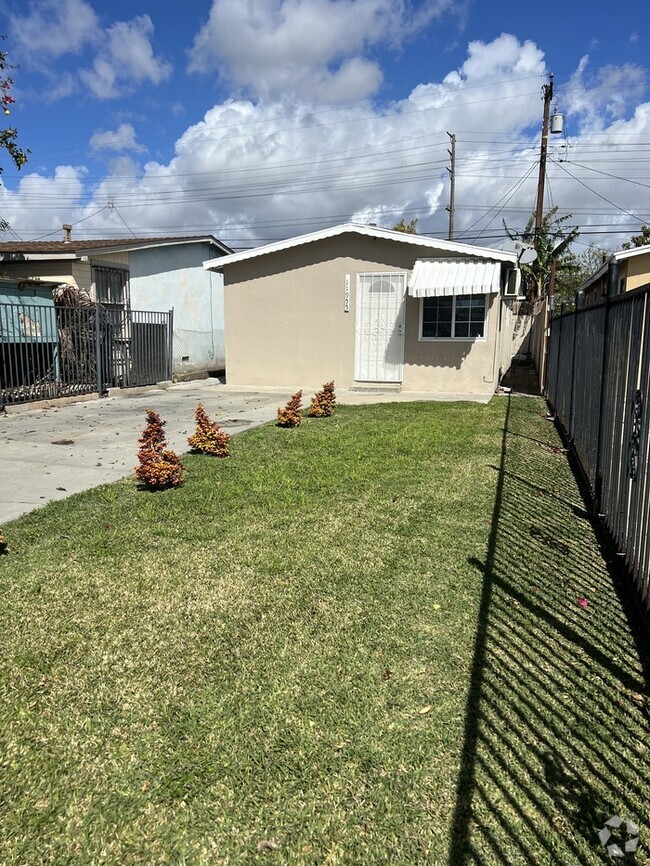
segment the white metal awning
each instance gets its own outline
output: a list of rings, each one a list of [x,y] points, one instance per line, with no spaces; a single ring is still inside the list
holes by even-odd
[[[408,289],[410,295],[417,298],[461,295],[498,293],[500,288],[501,262],[468,259],[457,259],[417,260],[410,277]]]

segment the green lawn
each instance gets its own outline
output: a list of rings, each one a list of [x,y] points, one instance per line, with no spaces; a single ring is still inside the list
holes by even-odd
[[[536,864],[607,863],[596,833],[614,812],[639,822],[642,842],[636,863],[650,863],[650,763],[642,661],[626,616],[632,608],[616,591],[552,425],[540,400],[495,398],[490,405],[402,403],[359,408],[339,407],[332,419],[306,419],[296,431],[267,426],[236,437],[228,461],[188,455],[183,487],[156,494],[141,492],[132,479],[59,502],[3,527],[12,553],[0,559],[0,864],[8,866],[51,864]]]

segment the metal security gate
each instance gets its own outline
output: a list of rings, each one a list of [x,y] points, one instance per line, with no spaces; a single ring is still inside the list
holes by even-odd
[[[172,378],[173,313],[107,309],[101,305],[85,307],[56,307],[50,304],[0,303],[0,406],[80,395],[96,392],[104,395],[109,387],[127,387],[152,384]]]
[[[148,385],[172,379],[173,311],[166,313],[148,311],[118,310],[113,309],[107,312],[110,322],[110,355],[108,361],[110,368],[106,379],[115,387],[132,387]]]
[[[170,318],[171,314],[138,311],[132,314],[132,361],[129,384],[134,385],[143,385],[155,383],[167,379],[171,379],[171,352],[172,330]]]
[[[355,379],[359,381],[397,383],[402,382],[403,372],[404,328],[404,299],[406,287],[406,274],[391,273],[387,274],[360,274],[357,278],[357,307],[355,363]]]

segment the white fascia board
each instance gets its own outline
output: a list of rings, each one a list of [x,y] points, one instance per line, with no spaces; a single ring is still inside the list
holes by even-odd
[[[578,292],[583,291],[604,275],[608,268],[610,262],[614,261],[619,262],[644,254],[650,253],[650,245],[638,247],[627,250],[622,250],[614,253],[605,261],[601,267],[586,279],[577,289]]]
[[[161,241],[149,243],[139,243],[135,242],[131,245],[118,245],[111,247],[85,248],[83,251],[85,255],[98,255],[106,253],[127,252],[136,252],[140,250],[171,246],[179,246],[187,244],[208,244],[224,251],[225,256],[229,254],[229,248],[212,236],[204,237],[191,237],[165,241]]]
[[[518,254],[511,252],[416,235],[354,223],[347,223],[334,227],[276,242],[249,250],[206,261],[202,266],[207,270],[217,270],[232,264],[265,255],[283,251],[299,246],[349,233],[385,240],[391,240],[428,250],[454,253],[516,264]]]
[[[614,253],[613,258],[617,261],[623,260],[647,253],[650,253],[650,245],[640,247],[636,247],[628,250],[622,250]]]

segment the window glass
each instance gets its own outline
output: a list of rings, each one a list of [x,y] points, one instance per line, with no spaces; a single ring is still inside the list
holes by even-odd
[[[422,337],[451,337],[452,332],[453,310],[453,298],[449,297],[441,297],[439,298],[425,298],[423,302],[423,310]]]
[[[463,339],[482,338],[485,334],[486,296],[482,294],[472,294],[453,297],[444,297],[424,298],[422,302],[422,330],[421,337],[426,339],[443,338],[452,338]]]

